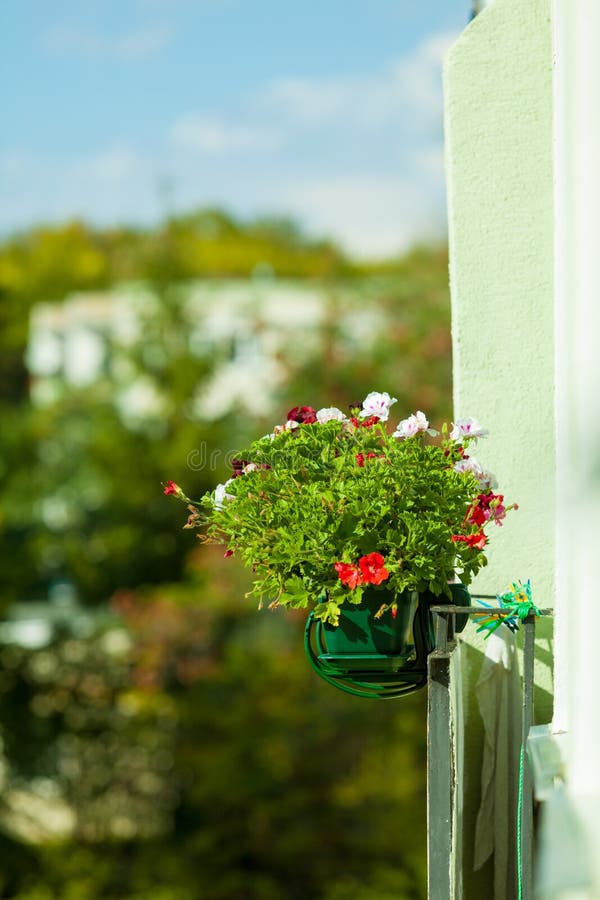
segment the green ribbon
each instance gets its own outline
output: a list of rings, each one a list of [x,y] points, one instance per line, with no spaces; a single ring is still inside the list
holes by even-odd
[[[530,615],[540,615],[540,611],[533,601],[530,579],[524,584],[520,581],[512,582],[512,589],[496,597],[503,612],[502,616],[486,617],[480,622],[477,632],[485,631],[484,638],[488,638],[493,633],[504,623],[513,633],[518,630],[518,620],[523,621]],[[482,604],[490,608],[489,604]]]

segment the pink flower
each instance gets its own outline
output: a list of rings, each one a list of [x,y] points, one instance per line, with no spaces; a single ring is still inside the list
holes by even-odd
[[[483,489],[492,490],[498,486],[497,480],[493,473],[484,471],[475,457],[465,457],[454,463],[454,470],[461,473],[471,473],[476,477]]]
[[[183,493],[180,487],[173,481],[168,481],[164,487],[164,491],[163,491],[165,495],[175,495],[179,496]]]
[[[401,421],[392,436],[403,440],[404,439],[416,436],[419,433],[425,432],[434,437],[438,432],[429,427],[429,422],[425,415],[422,411],[418,410],[416,413]]]
[[[468,418],[460,419],[453,423],[453,428],[450,434],[450,439],[454,441],[461,441],[467,439],[476,439],[482,437],[487,437],[489,434],[489,430],[483,428],[473,416]]]
[[[360,418],[375,416],[383,422],[387,421],[389,414],[389,410],[392,405],[397,402],[397,398],[391,398],[387,392],[370,392],[363,402],[363,407],[359,414]]]

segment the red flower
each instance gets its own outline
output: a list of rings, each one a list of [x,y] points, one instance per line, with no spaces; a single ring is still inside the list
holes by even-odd
[[[365,460],[376,459],[386,459],[385,454],[378,454],[374,452],[368,452],[366,455],[361,452],[359,452],[355,457],[356,462],[359,467],[363,467],[365,464]]]
[[[469,548],[476,549],[482,549],[486,546],[487,538],[483,531],[466,536],[460,535],[453,535],[450,539],[454,542],[465,542]]]
[[[364,556],[359,559],[359,565],[364,583],[379,584],[388,578],[389,574],[388,570],[384,568],[384,557],[376,552]]]
[[[334,564],[334,568],[336,569],[339,578],[342,583],[351,589],[355,588],[362,583],[362,579],[361,572],[357,566],[340,562]]]
[[[467,515],[467,521],[472,524],[476,525],[480,527],[489,519],[489,511],[483,506],[475,502],[470,508]]]
[[[291,420],[303,424],[312,424],[317,422],[316,411],[312,406],[296,406],[287,414],[287,421]]]
[[[226,550],[224,554],[224,558],[229,558],[233,556],[234,552],[233,550],[229,549],[227,550]]]
[[[373,415],[369,417],[364,419],[361,423],[362,427],[370,427],[374,425],[379,422],[379,416]]]
[[[351,417],[350,421],[353,426],[357,428],[361,425],[359,420],[356,416],[352,416],[354,417]]]
[[[172,495],[177,495],[181,493],[181,489],[176,483],[172,481],[168,481],[164,487],[164,494],[167,495],[174,494]]]

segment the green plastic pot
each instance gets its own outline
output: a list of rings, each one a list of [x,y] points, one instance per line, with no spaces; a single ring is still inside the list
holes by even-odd
[[[452,595],[451,599],[443,595],[437,596],[428,591],[421,593],[406,591],[396,597],[388,591],[369,589],[365,591],[360,605],[347,604],[341,607],[339,626],[324,625],[326,645],[331,653],[351,653],[359,654],[370,653],[405,656],[414,655],[414,644],[413,623],[418,604],[423,603],[428,606],[439,605],[471,606],[471,599],[467,587],[460,583],[449,584]],[[383,603],[391,603],[397,601],[397,613],[395,618],[389,610],[379,619],[374,616]],[[455,632],[463,631],[469,617],[466,613],[455,617]],[[433,621],[430,613],[430,642],[430,653],[434,645]]]
[[[308,659],[316,673],[331,684],[350,694],[381,699],[389,699],[405,695],[425,686],[427,682],[427,657],[435,647],[433,622],[430,607],[434,605],[470,606],[470,596],[464,584],[449,584],[452,597],[436,596],[429,592],[405,592],[396,596],[385,590],[367,589],[359,605],[347,604],[341,608],[339,626],[333,626],[314,619],[311,612],[305,631],[305,648]],[[379,619],[374,616],[381,604],[397,602],[397,613],[395,618],[389,610]],[[456,617],[456,632],[462,631],[469,616],[464,614]]]
[[[361,605],[346,604],[341,608],[338,626],[324,625],[326,646],[331,654],[369,654],[403,656],[409,657],[414,653],[413,622],[420,596],[415,592],[405,592],[396,598],[388,592],[366,589]],[[389,610],[379,618],[374,617],[382,604],[392,602],[395,598],[397,602],[397,613],[395,618]]]

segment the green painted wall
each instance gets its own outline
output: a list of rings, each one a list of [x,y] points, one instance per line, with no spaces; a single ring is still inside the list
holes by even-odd
[[[531,578],[537,605],[552,606],[554,594],[555,471],[553,305],[552,65],[550,0],[497,0],[472,22],[449,52],[445,72],[446,155],[450,241],[450,269],[453,317],[455,416],[475,415],[492,434],[475,452],[481,463],[496,474],[508,501],[518,501],[520,510],[510,514],[504,527],[495,529],[490,544],[490,564],[476,579],[474,589],[490,594],[505,589],[514,578]],[[463,868],[465,898],[491,897],[492,866],[488,863],[480,873],[471,873],[475,818],[479,802],[482,753],[481,722],[473,691],[486,647],[470,625],[462,655],[465,690]],[[551,720],[551,623],[547,620],[539,624],[536,646],[536,721],[545,723]]]

